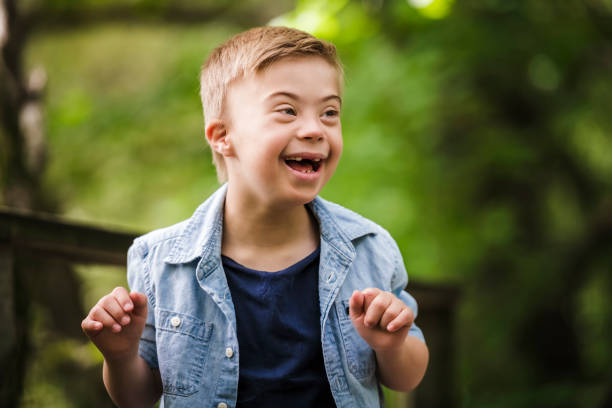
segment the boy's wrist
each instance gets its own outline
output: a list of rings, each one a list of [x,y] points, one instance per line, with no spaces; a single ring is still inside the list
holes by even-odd
[[[407,334],[402,342],[393,344],[385,345],[373,348],[374,352],[378,355],[397,355],[397,353],[404,352],[405,348],[408,347],[406,340]]]
[[[134,351],[130,351],[128,352],[103,354],[104,359],[107,364],[108,365],[113,368],[119,366],[123,366],[133,364],[139,358],[138,350]]]

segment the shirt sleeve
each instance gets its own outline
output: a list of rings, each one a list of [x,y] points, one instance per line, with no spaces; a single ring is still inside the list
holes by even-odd
[[[424,336],[421,330],[417,325],[416,322],[418,314],[418,306],[415,298],[403,289],[407,286],[408,278],[407,273],[399,249],[395,244],[397,252],[395,262],[395,266],[392,279],[392,292],[408,306],[413,310],[415,320],[411,326],[408,334],[417,338],[424,342],[425,342]]]
[[[154,309],[155,303],[152,288],[151,290],[150,278],[147,259],[147,253],[146,248],[143,243],[135,240],[128,250],[127,257],[127,280],[131,291],[143,293],[147,296],[148,306],[148,313],[144,329],[139,344],[139,354],[151,368],[158,368],[158,363],[156,345]]]

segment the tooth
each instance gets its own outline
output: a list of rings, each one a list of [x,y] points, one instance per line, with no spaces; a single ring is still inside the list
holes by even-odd
[[[322,159],[318,158],[313,159],[314,162],[318,162]]]
[[[302,160],[302,158],[300,157],[298,157],[292,160],[298,161],[298,162]]]

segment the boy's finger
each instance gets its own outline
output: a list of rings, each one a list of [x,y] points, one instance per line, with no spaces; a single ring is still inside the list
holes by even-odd
[[[369,328],[375,327],[379,322],[385,311],[389,306],[393,300],[389,296],[385,296],[382,292],[372,300],[366,310],[364,320],[364,325]]]
[[[364,296],[364,307],[366,311],[369,307],[372,301],[382,292],[379,288],[367,288],[362,291],[362,292]]]
[[[395,319],[399,316],[401,312],[405,309],[405,305],[399,302],[392,302],[387,308],[384,312],[380,320],[380,327],[387,330],[388,325]]]
[[[102,298],[97,304],[104,309],[115,321],[121,325],[128,325],[131,319],[123,309],[117,300],[118,299],[111,294]]]
[[[412,325],[414,318],[414,314],[411,308],[407,307],[393,320],[386,327],[389,332],[394,332],[404,327],[409,327]]]
[[[364,312],[364,301],[365,299],[363,294],[359,290],[355,290],[349,300],[349,316],[353,319],[360,317]]]
[[[81,326],[83,331],[87,336],[91,337],[91,336],[96,334],[103,328],[103,324],[100,322],[93,320],[88,317],[87,317],[82,321]]]
[[[138,292],[130,292],[129,296],[133,303],[134,307],[132,314],[139,316],[146,317],[147,315],[147,297],[145,294]]]
[[[129,312],[133,310],[134,306],[127,290],[123,287],[116,287],[111,293],[116,299],[119,304],[125,312]]]
[[[118,323],[103,307],[98,304],[93,308],[88,317],[91,319],[102,323],[104,327],[108,328],[117,333],[121,331],[121,327]]]

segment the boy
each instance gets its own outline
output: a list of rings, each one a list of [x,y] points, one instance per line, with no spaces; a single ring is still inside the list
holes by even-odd
[[[118,287],[98,302],[83,321],[82,328],[104,355],[103,380],[111,398],[118,406],[151,406],[161,397],[161,406],[206,407],[373,407],[383,405],[379,382],[395,390],[411,390],[422,380],[429,355],[420,330],[413,323],[417,303],[403,290],[407,277],[397,245],[384,229],[354,213],[316,196],[335,171],[343,147],[340,120],[342,71],[334,46],[298,30],[281,27],[261,27],[236,35],[211,53],[201,72],[206,138],[211,147],[220,181],[226,183],[199,207],[190,219],[137,238],[128,251],[128,282],[132,292]]]

